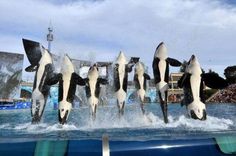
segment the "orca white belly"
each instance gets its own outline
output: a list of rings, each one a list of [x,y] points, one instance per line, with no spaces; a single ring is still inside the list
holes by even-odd
[[[143,103],[145,94],[144,85],[144,79],[143,75],[138,75],[138,80],[140,85],[140,89],[137,91],[138,95]]]
[[[41,115],[43,111],[44,106],[46,102],[45,101],[44,96],[38,89],[37,87],[33,92],[32,95],[32,104],[31,109],[32,115],[34,115],[37,109],[38,111],[39,109],[39,115]],[[38,102],[39,104],[39,105],[37,104]]]
[[[123,84],[125,73],[125,64],[120,64],[118,68],[119,75],[119,79],[120,87],[119,89],[115,94],[119,103],[119,104],[124,102],[126,99],[126,93],[123,89]]]

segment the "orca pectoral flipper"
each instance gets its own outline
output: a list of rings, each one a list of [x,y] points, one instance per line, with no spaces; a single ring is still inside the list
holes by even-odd
[[[182,65],[182,63],[175,59],[171,58],[167,58],[167,60],[171,66],[178,67]]]
[[[85,84],[89,82],[89,79],[88,78],[84,78],[83,80],[85,83]]]
[[[118,70],[119,66],[119,64],[115,64],[114,71],[113,70],[114,80],[113,78],[114,83],[113,81],[114,86],[114,90],[115,92],[119,90],[120,88],[119,74]]]
[[[72,77],[75,79],[76,83],[77,84],[83,86],[86,84],[86,81],[82,78],[76,73],[74,73],[76,72],[72,73]]]
[[[203,80],[201,80],[200,89],[200,98],[203,103],[205,103],[206,100],[204,90],[204,84]]]
[[[127,64],[125,69],[127,73],[128,71],[130,73],[131,72],[134,65],[133,63],[129,63],[131,64]]]
[[[49,75],[46,82],[48,85],[53,85],[59,82],[59,80],[63,79],[62,78],[62,74],[60,73],[53,73]]]
[[[108,84],[108,80],[107,79],[99,78],[98,77],[97,82],[102,84],[103,85],[107,85]]]
[[[145,73],[143,74],[145,75],[143,75],[146,80],[150,80],[151,79],[149,75]]]
[[[190,74],[188,73],[184,73],[180,79],[178,81],[178,87],[182,88],[187,85],[189,84],[190,78]]]
[[[157,57],[155,57],[152,64],[154,78],[155,84],[159,83],[161,79],[160,74],[160,72],[158,66],[160,59]]]
[[[212,72],[214,73],[205,73],[201,75],[203,80],[205,83],[205,85],[213,89],[222,89],[228,86],[228,82],[224,79],[218,75],[219,74]]]
[[[37,70],[38,66],[32,65],[31,65],[25,68],[26,73],[27,72],[35,72]]]

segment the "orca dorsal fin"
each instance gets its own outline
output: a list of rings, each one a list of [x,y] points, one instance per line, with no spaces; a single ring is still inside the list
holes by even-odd
[[[169,58],[168,56],[167,60],[171,66],[178,67],[182,65],[182,63],[177,60],[173,58]]]
[[[146,80],[150,80],[151,79],[149,75],[145,73],[143,75]]]
[[[27,72],[35,72],[37,70],[38,66],[39,65],[34,66],[36,65],[31,65],[25,68],[26,73]]]
[[[107,85],[108,84],[108,80],[103,78],[99,78],[97,79],[98,83],[99,83],[103,85]]]
[[[80,77],[77,73],[73,72],[75,73],[72,73],[72,76],[76,83],[77,84],[83,86],[86,84],[84,79]]]
[[[52,75],[51,73],[47,79],[46,83],[49,85],[53,85],[59,82],[62,78],[62,74],[60,73],[52,73]]]
[[[227,87],[228,86],[228,82],[217,74],[218,73],[211,72],[213,73],[204,73],[201,75],[204,82],[206,86],[207,86],[213,89],[222,89]]]

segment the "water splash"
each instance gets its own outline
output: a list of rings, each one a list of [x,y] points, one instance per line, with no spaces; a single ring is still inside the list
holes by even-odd
[[[179,111],[183,109],[175,108],[169,111],[169,124],[164,123],[160,108],[157,106],[146,109],[146,114],[144,117],[138,105],[127,105],[125,113],[123,117],[119,117],[117,108],[114,105],[112,106],[99,107],[96,120],[92,120],[89,107],[83,107],[79,109],[73,109],[67,124],[63,125],[58,124],[57,117],[57,111],[45,111],[44,118],[40,124],[32,125],[30,121],[30,113],[27,111],[9,113],[2,113],[2,120],[4,123],[0,124],[0,135],[4,137],[8,136],[13,137],[17,136],[24,137],[26,136],[30,138],[35,137],[42,138],[40,137],[51,138],[96,138],[100,136],[104,133],[108,133],[114,137],[125,138],[144,138],[151,139],[155,137],[175,136],[184,136],[185,134],[196,135],[220,133],[226,133],[236,129],[235,124],[234,116],[232,115],[225,117],[218,114],[209,114],[206,121],[202,121],[190,119],[188,116],[183,115],[186,111]],[[4,120],[8,118],[8,121]]]
[[[99,129],[114,129],[114,132],[116,128],[122,129],[126,128],[139,129],[144,129],[142,128],[151,129],[170,129],[177,128],[192,131],[198,130],[199,131],[205,131],[207,132],[219,130],[229,130],[232,125],[234,124],[232,120],[228,119],[220,118],[209,116],[207,120],[205,121],[194,120],[182,115],[180,117],[176,117],[170,116],[169,118],[170,122],[166,125],[160,117],[156,116],[152,113],[150,113],[145,116],[126,116],[122,118],[116,117],[107,119],[101,118],[95,121],[88,120],[81,127],[80,124],[71,123],[63,125],[57,124],[41,123],[36,125],[32,125],[31,123],[18,124],[12,127],[8,124],[0,125],[0,129],[8,129],[21,130],[25,131],[29,133],[48,133],[58,131],[74,131],[78,130],[83,131],[91,131]]]
[[[11,126],[9,125],[11,124],[6,123],[8,124],[4,124],[0,125],[0,129],[5,129]]]
[[[63,126],[59,124],[55,124],[51,125],[47,123],[33,124],[29,123],[26,123],[22,124],[16,125],[11,129],[18,130],[25,131],[25,132],[33,134],[40,134],[53,132],[60,131],[67,131],[78,130],[80,129],[76,127],[76,126],[72,124],[68,124],[64,125]]]

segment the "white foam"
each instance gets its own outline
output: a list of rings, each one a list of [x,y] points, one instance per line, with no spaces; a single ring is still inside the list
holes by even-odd
[[[0,125],[0,129],[12,129],[16,131],[21,131],[32,134],[37,134],[54,132],[59,131],[93,131],[97,129],[114,129],[114,132],[116,128],[123,129],[127,128],[134,129],[142,129],[147,128],[159,130],[167,129],[171,130],[177,128],[181,131],[181,130],[194,131],[207,131],[205,132],[228,130],[232,130],[234,123],[231,119],[220,118],[212,116],[208,116],[206,121],[195,120],[188,117],[184,115],[178,116],[173,116],[169,115],[168,120],[169,118],[169,124],[164,124],[162,116],[157,116],[151,112],[150,112],[143,116],[139,107],[131,108],[131,112],[126,112],[124,116],[119,118],[117,114],[117,110],[111,109],[113,111],[109,111],[99,110],[103,112],[97,112],[97,117],[94,122],[88,114],[80,114],[83,118],[77,120],[69,121],[69,123],[64,125],[63,126],[57,123],[44,123],[36,124],[32,125],[30,122],[26,123],[13,125],[9,124],[4,124]],[[83,109],[82,112],[86,112]]]
[[[33,134],[48,133],[56,131],[65,131],[78,130],[78,129],[75,125],[71,124],[62,125],[58,124],[53,124],[51,125],[46,123],[34,124],[29,123],[25,123],[23,124],[19,124],[14,126],[12,129],[16,130],[20,130],[25,131],[29,133]]]
[[[16,126],[12,129],[19,130],[26,129],[33,126],[33,125],[30,124],[32,123],[23,123],[25,124],[14,125]]]
[[[6,129],[10,127],[10,124],[8,123],[6,124],[4,124],[0,125],[0,129]]]
[[[125,116],[120,118],[118,116],[104,112],[103,117],[99,116],[95,121],[88,120],[84,124],[81,129],[85,130],[92,129],[102,129],[123,128],[134,128],[132,129],[146,128],[165,129],[177,128],[192,131],[200,130],[201,131],[213,131],[226,130],[230,130],[230,128],[234,123],[232,120],[223,118],[219,118],[211,116],[207,116],[207,120],[205,121],[195,120],[188,117],[184,115],[178,116],[169,116],[169,123],[165,124],[162,117],[157,116],[150,112],[145,116],[144,116],[140,113],[136,112],[132,112],[132,114],[125,114]]]
[[[227,130],[229,129],[232,124],[233,126],[233,121],[229,119],[220,118],[209,116],[208,116],[206,121],[194,120],[186,117],[182,115],[183,116],[180,116],[176,122],[173,123],[181,127],[181,125],[186,127],[190,129],[190,130],[194,130],[211,131],[223,130]]]

